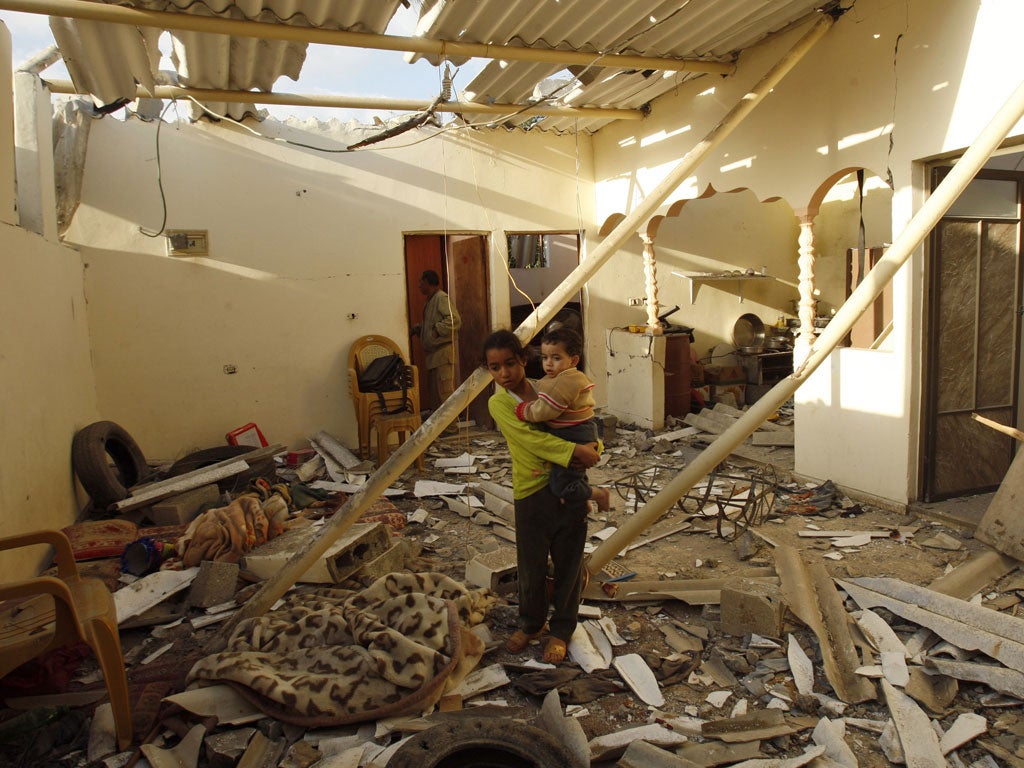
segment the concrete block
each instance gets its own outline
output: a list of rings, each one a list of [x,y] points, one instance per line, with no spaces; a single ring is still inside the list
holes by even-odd
[[[518,578],[516,556],[515,550],[502,547],[491,551],[479,554],[467,563],[465,580],[468,585],[487,588],[498,594],[514,593],[518,587]]]
[[[189,602],[193,607],[207,608],[227,602],[234,599],[237,586],[237,581],[240,569],[237,563],[203,561],[200,566],[200,570],[192,584],[189,598]]]
[[[211,768],[234,768],[241,756],[245,751],[251,739],[256,732],[254,728],[240,728],[209,735],[204,741],[207,761]]]
[[[391,546],[390,530],[382,523],[362,524],[357,522],[337,541],[326,552],[319,560],[311,565],[297,581],[316,583],[338,583],[346,579],[362,566],[380,556]],[[306,527],[289,530],[246,555],[241,563],[244,569],[260,579],[267,579],[279,571],[296,552],[307,547],[311,541],[319,532],[318,528]]]
[[[220,499],[218,487],[215,483],[202,486],[189,491],[166,498],[151,506],[148,516],[156,526],[166,526],[186,524],[192,521],[199,513],[204,504],[217,504]]]
[[[780,589],[777,585],[741,579],[722,588],[720,606],[722,631],[727,634],[737,636],[755,634],[777,638],[782,636],[783,621],[786,605],[782,598]]]
[[[399,538],[393,545],[377,557],[361,565],[355,575],[362,577],[367,576],[375,579],[393,572],[404,570],[406,562],[410,553],[407,541]]]

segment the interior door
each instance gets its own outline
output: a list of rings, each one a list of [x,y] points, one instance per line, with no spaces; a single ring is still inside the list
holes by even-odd
[[[1021,205],[1024,173],[982,170],[936,226],[930,237],[929,304],[929,328],[926,359],[926,403],[924,415],[923,495],[926,502],[994,490],[1000,483],[1013,457],[1013,439],[972,419],[972,412],[1009,426],[1017,426],[1021,303]],[[933,189],[949,169],[939,167],[933,175]]]
[[[433,269],[440,275],[442,288],[448,293],[462,320],[459,338],[455,385],[460,385],[478,365],[483,342],[490,331],[489,304],[489,287],[485,236],[476,234],[464,235],[415,234],[405,236],[405,252],[408,312],[411,325],[421,321],[426,298],[418,290],[419,277],[425,269]],[[418,341],[411,341],[410,346],[413,361],[420,369],[422,407],[429,410],[435,410],[441,403],[431,402],[427,394],[426,373],[422,348]],[[483,393],[471,402],[467,416],[484,428],[492,427],[486,403],[487,394]]]

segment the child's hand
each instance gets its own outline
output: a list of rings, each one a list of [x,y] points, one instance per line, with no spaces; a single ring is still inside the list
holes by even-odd
[[[576,444],[573,451],[572,460],[570,466],[576,469],[585,469],[595,466],[598,462],[600,457],[596,449],[596,444],[593,443],[589,444]]]

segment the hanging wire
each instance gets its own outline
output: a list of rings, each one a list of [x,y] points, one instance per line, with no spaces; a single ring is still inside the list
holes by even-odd
[[[171,107],[177,103],[171,99],[164,107],[157,119],[155,146],[155,151],[158,188],[160,195],[162,210],[162,220],[159,230],[154,233],[149,232],[141,226],[137,229],[141,234],[147,237],[156,238],[162,235],[166,227],[168,212],[166,196],[162,179],[162,168],[160,146],[160,136],[161,128],[164,122],[164,116]]]

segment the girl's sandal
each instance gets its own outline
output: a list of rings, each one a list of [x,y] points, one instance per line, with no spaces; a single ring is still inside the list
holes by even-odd
[[[560,664],[565,658],[567,651],[566,642],[559,638],[553,637],[548,640],[543,656],[543,661],[552,664]]]
[[[526,649],[530,641],[539,638],[546,630],[546,625],[535,633],[529,634],[521,630],[517,630],[510,636],[505,645],[506,650],[511,653],[519,653]]]

